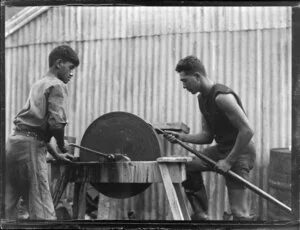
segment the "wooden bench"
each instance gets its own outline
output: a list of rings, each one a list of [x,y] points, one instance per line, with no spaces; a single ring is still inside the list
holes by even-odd
[[[181,184],[186,178],[186,172],[185,163],[192,159],[189,157],[179,157],[173,156],[171,157],[161,157],[156,160],[158,161],[143,161],[121,162],[107,162],[103,163],[93,162],[79,162],[71,166],[69,165],[59,165],[67,170],[59,170],[65,173],[65,175],[61,176],[61,180],[65,180],[65,182],[61,181],[54,192],[55,196],[55,200],[59,200],[60,196],[68,182],[75,182],[74,193],[73,218],[76,219],[85,219],[86,203],[86,195],[87,183],[101,183],[104,187],[106,183],[163,183],[167,196],[170,205],[170,209],[174,220],[190,220],[190,216],[185,201],[182,189]]]

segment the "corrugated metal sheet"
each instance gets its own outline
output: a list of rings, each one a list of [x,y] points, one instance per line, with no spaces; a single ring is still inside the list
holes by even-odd
[[[285,147],[291,145],[291,8],[287,7],[53,7],[10,34],[6,36],[6,134],[10,134],[13,117],[25,102],[31,84],[43,75],[47,68],[47,55],[56,44],[67,43],[78,51],[81,64],[76,71],[75,77],[69,85],[70,105],[68,109],[69,124],[66,135],[73,136],[79,141],[90,123],[104,113],[120,110],[133,113],[152,123],[165,122],[185,122],[191,129],[191,133],[199,132],[201,128],[200,114],[195,96],[190,95],[182,89],[181,84],[174,69],[179,59],[192,53],[202,59],[209,76],[215,81],[229,85],[240,95],[250,121],[254,128],[257,151],[256,165],[251,174],[251,181],[266,191],[268,186],[267,172],[270,148]],[[146,219],[166,219],[170,210],[161,185],[153,186],[142,195],[138,203],[144,203],[144,212],[140,216]],[[223,177],[212,173],[204,173],[210,204],[209,211],[212,218],[221,219],[224,211],[228,209]],[[253,194],[252,209],[262,217],[266,216],[266,203]],[[177,154],[184,151],[179,147],[163,143],[166,155]],[[122,200],[124,210],[134,209],[134,200]],[[120,211],[115,215],[119,218],[126,218]],[[204,147],[194,146],[200,149]]]

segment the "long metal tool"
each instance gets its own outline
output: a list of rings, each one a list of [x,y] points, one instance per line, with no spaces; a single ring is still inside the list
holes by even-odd
[[[262,197],[275,204],[279,207],[282,208],[290,213],[292,212],[292,209],[272,196],[256,186],[246,180],[242,177],[233,172],[233,171],[230,170],[223,174],[225,174],[229,175],[240,182],[240,183],[244,185],[251,190]],[[192,148],[175,137],[174,137],[176,142],[184,148],[198,157],[204,161],[210,164],[214,167],[217,167],[217,163],[211,159]],[[168,134],[165,131],[155,127],[154,128],[158,133],[163,134]]]
[[[69,143],[69,146],[72,146],[86,151],[89,152],[93,153],[112,161],[119,161],[123,160],[126,161],[131,161],[130,158],[123,154],[105,154],[88,148],[78,145],[77,145],[73,143]]]

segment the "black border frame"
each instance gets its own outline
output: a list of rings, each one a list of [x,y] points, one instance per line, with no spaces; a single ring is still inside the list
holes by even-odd
[[[292,11],[292,208],[293,214],[295,219],[300,220],[300,7],[294,7]]]
[[[199,229],[205,227],[234,227],[252,229],[262,228],[265,229],[281,229],[286,226],[289,229],[300,229],[300,132],[300,2],[296,1],[244,1],[240,2],[228,1],[174,1],[169,0],[165,1],[155,1],[145,0],[141,1],[127,0],[51,0],[1,0],[0,9],[0,164],[0,229],[5,228],[61,228],[62,226],[90,228],[121,228],[128,227],[128,229],[134,229],[142,227],[152,228],[191,229]],[[3,221],[4,217],[5,159],[5,6],[44,6],[51,5],[55,6],[64,5],[76,5],[81,6],[85,5],[126,6],[132,5],[141,6],[242,6],[288,6],[292,7],[292,101],[292,201],[293,221],[274,221],[270,222],[264,221],[248,222],[216,221],[194,222],[196,221],[98,221],[87,221],[83,220],[77,221]]]

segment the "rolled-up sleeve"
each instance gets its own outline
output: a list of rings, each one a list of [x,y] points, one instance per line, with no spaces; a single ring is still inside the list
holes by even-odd
[[[52,86],[49,90],[48,103],[48,120],[49,128],[52,129],[60,129],[64,128],[67,123],[66,111],[67,90],[64,86],[60,85],[54,85],[56,86]]]

